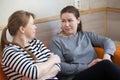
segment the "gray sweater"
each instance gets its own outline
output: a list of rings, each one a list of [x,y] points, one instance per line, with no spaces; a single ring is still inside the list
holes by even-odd
[[[76,35],[68,37],[63,36],[59,35],[57,35],[53,37],[51,42],[49,46],[49,49],[56,54],[58,54],[61,59],[62,63],[60,64],[61,66],[61,72],[59,74],[62,78],[62,80],[72,80],[73,77],[81,71],[82,71],[88,68],[88,66],[87,66],[93,59],[97,58],[96,52],[95,51],[93,47],[93,46],[95,47],[96,46],[104,48],[104,53],[107,54],[114,55],[114,53],[116,49],[114,44],[112,40],[108,38],[98,35],[95,34],[90,32],[80,32],[76,33]]]

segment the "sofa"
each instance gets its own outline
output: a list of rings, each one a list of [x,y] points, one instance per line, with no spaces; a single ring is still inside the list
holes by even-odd
[[[118,66],[120,67],[120,46],[116,46],[116,49],[115,54],[112,58],[113,62]],[[7,78],[2,69],[1,64],[1,59],[2,61],[1,56],[0,54],[0,80],[7,80]],[[95,47],[95,50],[99,58],[102,58],[103,57],[104,49],[97,47]]]
[[[1,60],[2,60],[0,55],[0,80],[7,80],[7,78],[2,69]]]

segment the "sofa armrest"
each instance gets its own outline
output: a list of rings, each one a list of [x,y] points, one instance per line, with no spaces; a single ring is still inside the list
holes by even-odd
[[[7,77],[3,71],[1,63],[2,59],[0,54],[0,80],[7,80]]]
[[[7,80],[7,77],[4,73],[2,69],[2,68],[0,63],[0,80]]]
[[[114,56],[112,58],[113,62],[120,67],[120,46],[116,46],[116,50]],[[102,59],[103,58],[104,50],[104,49],[99,47],[95,47],[95,50],[98,56],[98,57]]]

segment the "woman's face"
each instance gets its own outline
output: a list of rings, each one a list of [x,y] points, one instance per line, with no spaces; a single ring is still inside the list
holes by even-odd
[[[77,19],[73,13],[71,13],[65,12],[67,13],[63,13],[61,16],[62,23],[61,21],[62,26],[62,30],[65,34],[69,36],[69,35],[73,35],[76,34],[78,25],[80,22],[80,18]]]
[[[26,38],[30,39],[30,40],[34,38],[35,38],[36,30],[37,27],[35,26],[33,17],[31,15],[28,22],[28,24],[24,27],[25,29],[25,34]]]

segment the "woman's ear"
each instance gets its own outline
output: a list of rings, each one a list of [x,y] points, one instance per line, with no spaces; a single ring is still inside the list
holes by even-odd
[[[19,30],[21,33],[25,33],[25,28],[22,26],[20,26]]]

